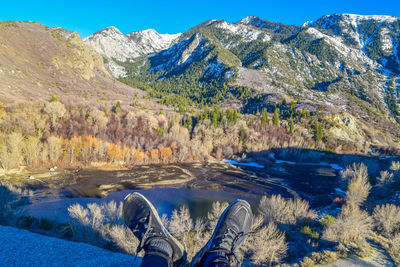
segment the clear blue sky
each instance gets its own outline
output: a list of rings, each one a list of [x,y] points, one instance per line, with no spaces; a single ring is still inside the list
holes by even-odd
[[[172,33],[183,32],[196,25],[209,19],[221,19],[230,22],[235,22],[248,15],[255,15],[267,20],[291,24],[301,25],[304,21],[315,20],[325,14],[342,13],[351,13],[367,15],[371,14],[400,16],[400,0],[377,0],[373,1],[369,0],[362,1],[340,0],[301,1],[277,0],[273,1],[265,0],[204,0],[200,1],[180,0],[169,0],[125,1],[119,0],[109,1],[99,0],[95,1],[73,0],[66,1],[60,0],[43,0],[39,1],[31,0],[10,0],[0,3],[0,20],[33,20],[49,26],[59,26],[72,31],[77,31],[84,37],[90,34],[108,26],[116,26],[124,33],[151,28],[161,33]]]

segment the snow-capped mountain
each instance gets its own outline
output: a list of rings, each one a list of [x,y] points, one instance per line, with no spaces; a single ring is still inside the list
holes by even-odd
[[[174,40],[176,40],[182,34],[160,34],[152,29],[134,32],[125,35],[119,31],[116,27],[111,26],[95,33],[85,38],[84,42],[93,48],[107,60],[106,65],[115,77],[124,76],[126,72],[123,67],[117,64],[118,61],[122,62],[159,51],[170,47]]]
[[[111,59],[113,58],[119,61],[123,62],[130,58],[134,58],[146,54],[143,50],[143,47],[139,45],[128,37],[120,32],[117,28],[111,26],[95,33],[85,38],[84,42],[95,49],[98,53],[107,58]]]
[[[267,30],[275,33],[288,34],[295,34],[299,32],[301,28],[300,26],[292,25],[286,25],[282,23],[276,22],[272,22],[264,20],[256,16],[247,16],[238,22],[238,24],[241,24],[251,26],[256,28],[261,29]]]
[[[307,26],[315,28],[329,35],[334,37],[344,45],[348,47],[358,49],[366,56],[375,61],[383,66],[382,71],[387,71],[392,74],[400,75],[400,18],[391,16],[371,15],[337,14],[323,16],[314,22],[308,24]]]
[[[137,31],[129,33],[126,36],[142,46],[144,52],[147,54],[153,53],[170,47],[173,42],[181,35],[181,33],[173,34],[160,34],[153,29],[146,29],[148,30]]]
[[[399,43],[400,21],[399,17],[381,16],[367,16],[344,14],[326,15],[313,22],[306,22],[304,26],[288,25],[264,20],[258,17],[250,16],[234,23],[218,20],[209,20],[190,29],[172,42],[170,47],[145,57],[134,59],[131,65],[126,65],[131,82],[138,78],[137,84],[150,84],[151,88],[168,88],[174,94],[189,90],[195,99],[201,99],[200,95],[207,96],[211,102],[217,97],[223,98],[226,91],[224,85],[248,87],[263,93],[274,93],[279,92],[310,101],[342,110],[350,110],[348,95],[353,95],[381,110],[395,114],[399,113],[387,102],[398,98],[391,88],[398,88],[400,80],[400,47]]]

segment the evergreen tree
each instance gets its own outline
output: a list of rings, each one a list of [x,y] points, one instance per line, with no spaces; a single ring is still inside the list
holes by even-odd
[[[240,133],[240,141],[242,141],[243,142],[246,136],[246,132],[243,126],[242,127]]]
[[[272,121],[274,125],[279,126],[279,108],[275,107],[275,108]]]
[[[289,119],[289,121],[290,133],[293,134],[294,132],[294,125],[293,116],[291,115]]]
[[[266,108],[262,110],[262,114],[261,121],[262,124],[269,124],[268,112]]]
[[[295,108],[295,106],[294,101],[291,101],[290,104],[290,109],[292,112]]]
[[[323,129],[321,124],[317,124],[316,126],[315,137],[315,141],[318,143],[322,140],[323,136]]]
[[[179,112],[182,116],[183,115],[185,111],[185,107],[184,104],[181,103],[179,106]]]
[[[120,101],[117,101],[114,107],[115,112],[120,112],[122,109]]]

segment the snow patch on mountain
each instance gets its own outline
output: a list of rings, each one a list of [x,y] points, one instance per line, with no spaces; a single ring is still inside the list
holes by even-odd
[[[392,37],[390,36],[390,32],[387,28],[383,28],[381,32],[380,31],[382,46],[382,50],[387,53],[388,53],[392,52],[393,46]]]
[[[353,58],[355,60],[359,60],[365,62],[370,65],[375,65],[373,61],[369,58],[366,55],[364,51],[364,53],[358,50],[345,45],[340,38],[330,36],[321,32],[318,29],[310,27],[305,31],[309,34],[319,39],[320,38],[324,39],[326,41],[334,47],[336,48],[336,50],[344,56]]]
[[[391,23],[395,22],[400,19],[398,17],[383,15],[366,15],[348,14],[341,14],[346,18],[347,18],[351,20],[355,20],[359,21],[366,20],[373,20],[381,22],[386,22]]]
[[[140,31],[132,32],[126,35],[122,33],[115,27],[111,26],[93,34],[84,39],[85,43],[93,48],[104,57],[108,59],[106,66],[113,75],[115,77],[122,77],[126,76],[126,70],[121,66],[117,64],[114,60],[123,62],[145,55],[157,52],[170,47],[176,39],[180,37],[181,33],[175,34],[160,34],[152,29]]]
[[[232,24],[224,21],[221,21],[223,22],[217,24],[216,27],[219,28],[224,29],[228,31],[233,34],[240,35],[243,37],[243,41],[249,42],[252,41],[257,40],[260,36],[262,34],[264,35],[262,41],[266,42],[267,41],[271,40],[271,36],[261,31],[256,31],[252,29],[245,26]]]
[[[263,20],[256,16],[248,16],[239,21],[240,24],[251,25],[255,26],[257,28],[261,29],[265,26],[265,22]]]
[[[200,33],[196,33],[194,36],[179,43],[174,45],[170,48],[162,51],[155,56],[156,58],[160,60],[158,65],[149,69],[152,71],[158,71],[163,70],[170,71],[176,68],[193,62],[195,58],[202,58],[205,50],[205,45],[203,41],[203,37]]]
[[[145,30],[132,32],[126,35],[129,38],[142,46],[143,50],[146,54],[152,53],[169,48],[174,41],[181,36],[181,33],[173,34],[160,34],[153,29],[149,29]]]
[[[86,44],[94,48],[98,53],[107,58],[111,59],[113,58],[119,61],[123,62],[130,58],[134,58],[139,56],[144,55],[143,49],[139,46],[133,41],[129,38],[120,32],[117,28],[113,27],[108,27],[85,38],[84,41]]]

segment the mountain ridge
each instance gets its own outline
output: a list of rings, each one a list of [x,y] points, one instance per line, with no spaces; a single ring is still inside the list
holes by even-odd
[[[182,95],[198,103],[202,101],[213,103],[226,102],[230,95],[234,97],[239,87],[247,87],[255,93],[249,94],[276,94],[279,98],[296,99],[300,101],[312,102],[320,106],[331,106],[334,110],[356,112],[359,108],[354,107],[352,95],[367,105],[363,109],[366,114],[372,109],[378,110],[383,117],[400,121],[400,114],[398,110],[399,94],[397,93],[400,81],[400,27],[400,18],[389,16],[372,16],[341,14],[325,15],[312,23],[308,23],[309,27],[270,22],[254,16],[246,17],[236,23],[231,23],[221,20],[209,20],[190,29],[181,35],[170,47],[158,52],[126,61],[122,66],[127,70],[125,82],[132,86],[154,90]],[[252,82],[246,76],[253,77],[256,71],[257,82]],[[179,80],[186,80],[195,89],[191,89]],[[242,101],[242,109],[247,105]],[[257,108],[263,108],[261,102]],[[249,111],[255,111],[255,107]]]
[[[149,29],[140,31],[136,31],[124,34],[115,27],[111,26],[94,33],[85,38],[84,42],[96,50],[100,54],[107,59],[106,65],[112,74],[117,77],[125,75],[125,71],[116,62],[123,62],[135,58],[160,51],[171,46],[175,39],[179,38],[180,33],[174,34],[160,34],[153,29]]]

